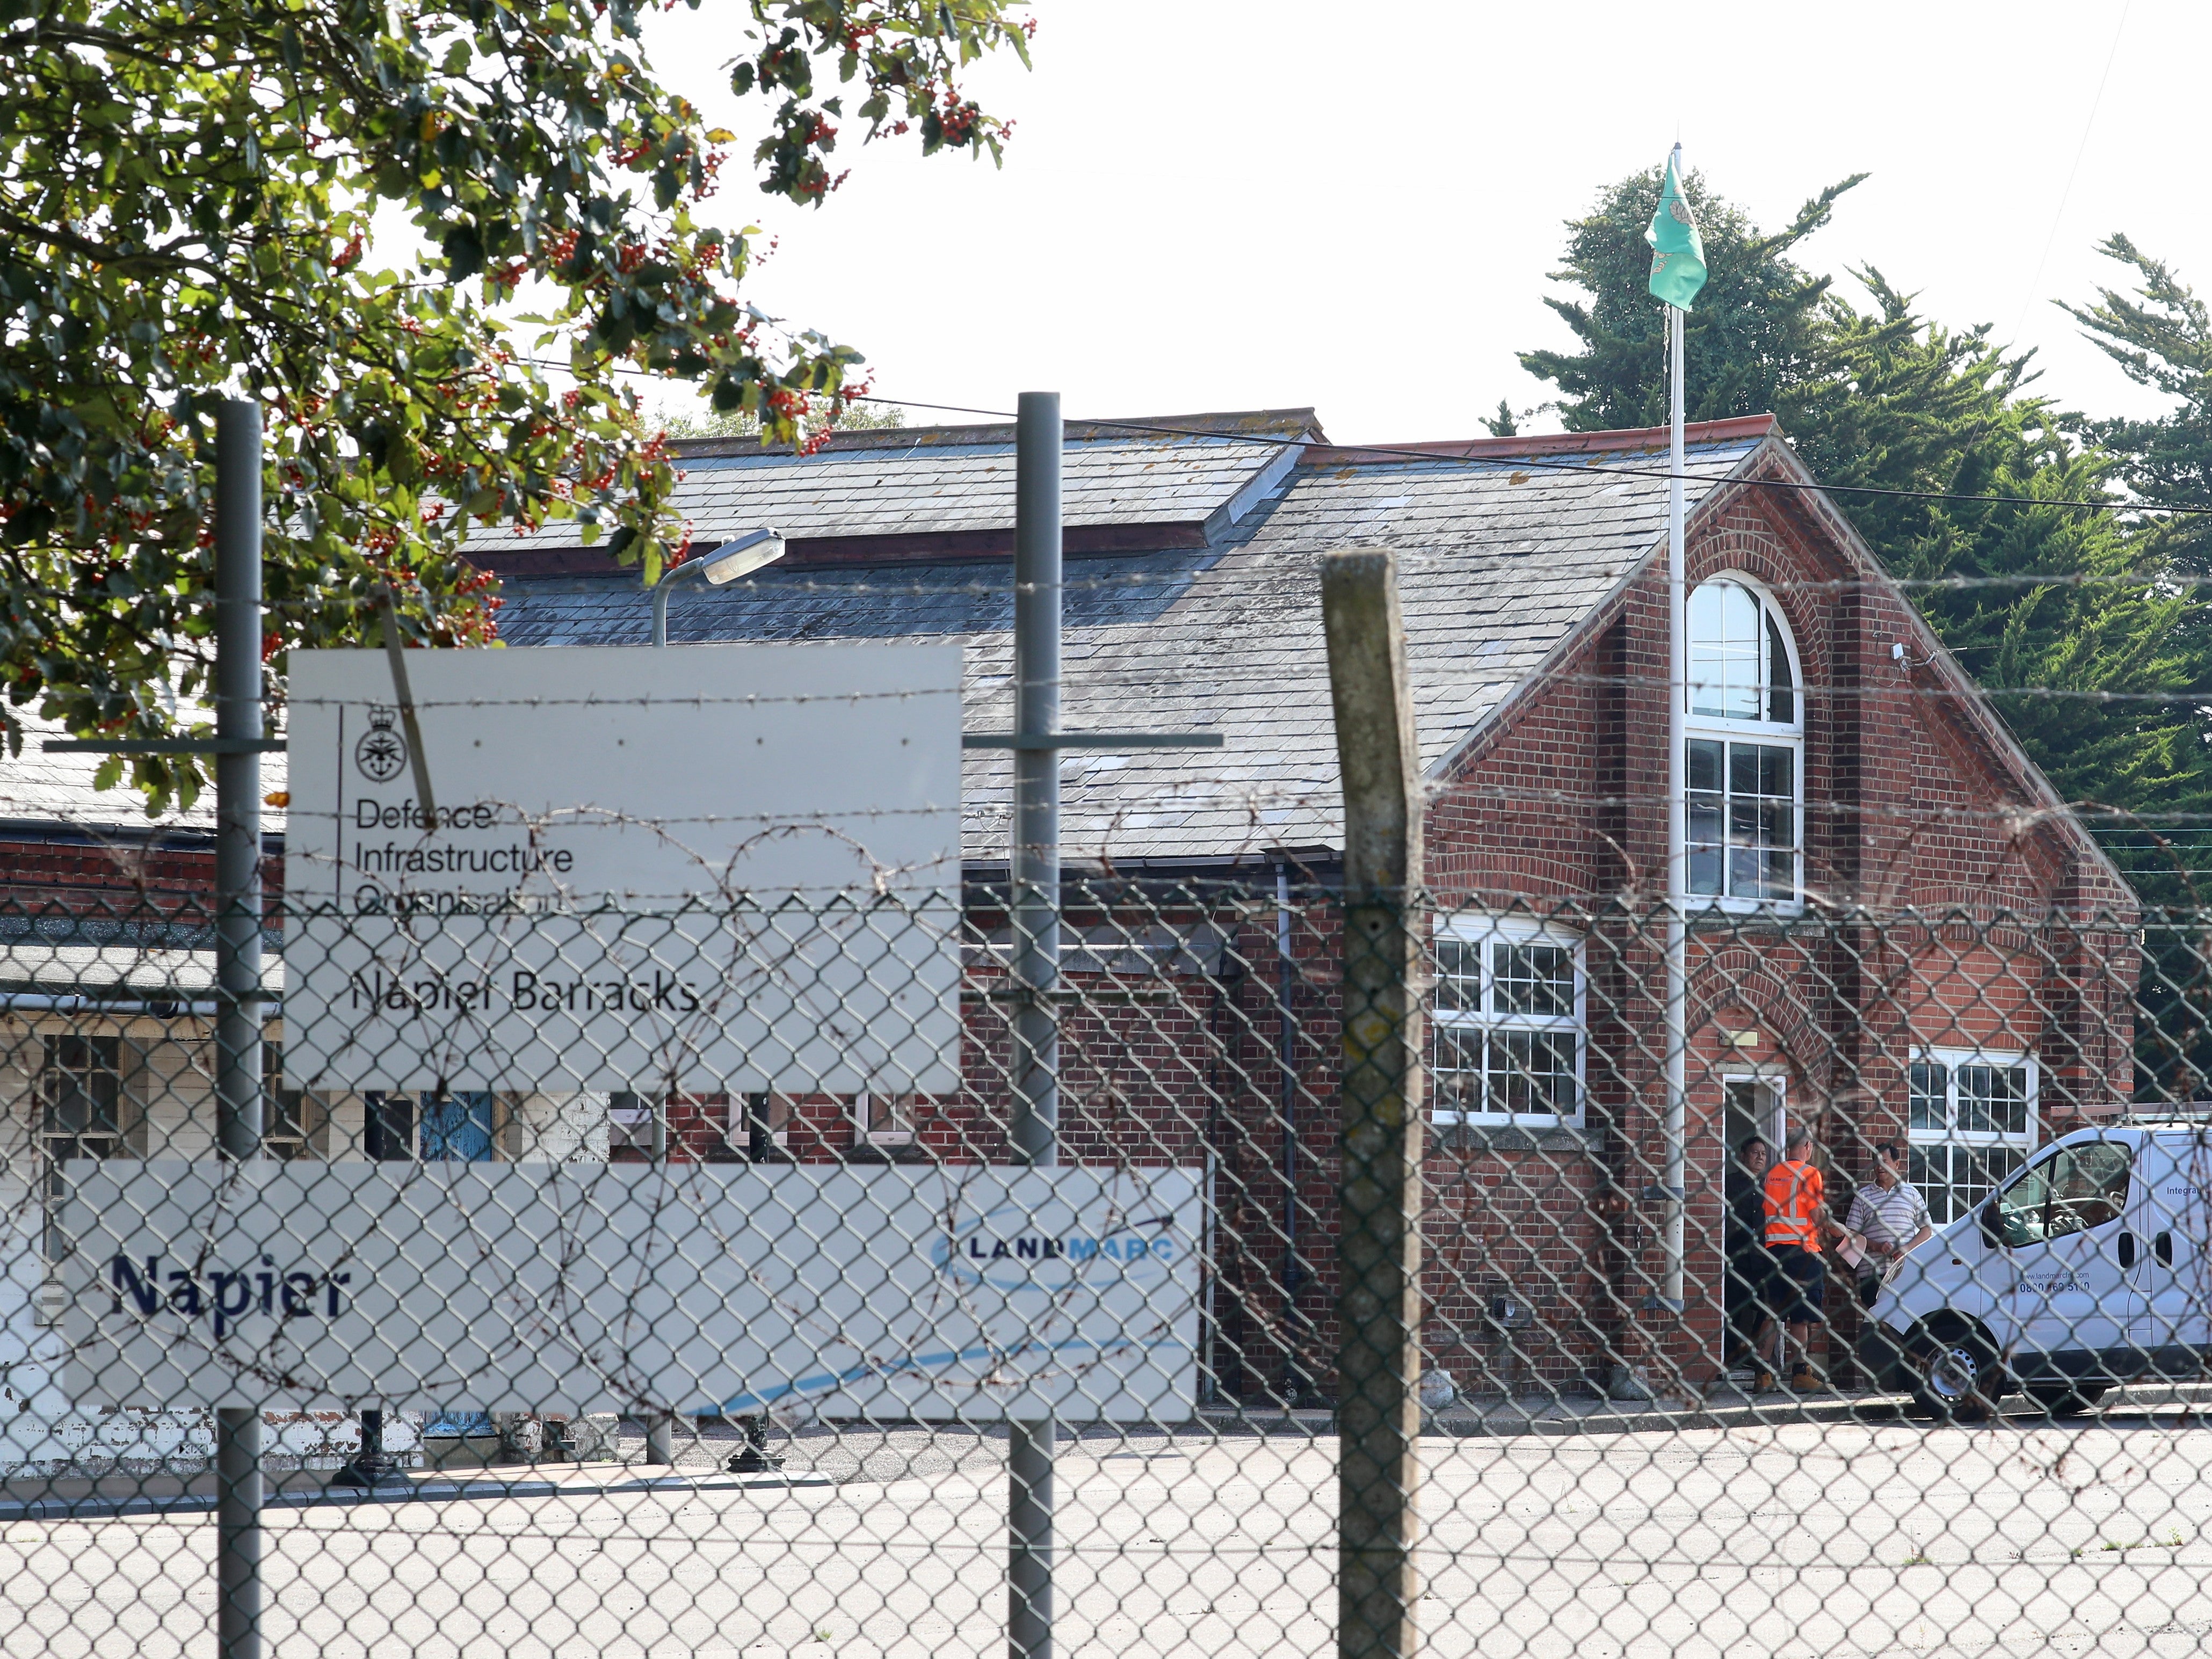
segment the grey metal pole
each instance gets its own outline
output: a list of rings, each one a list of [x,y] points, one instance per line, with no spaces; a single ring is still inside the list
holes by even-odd
[[[1056,734],[1059,725],[1061,627],[1061,415],[1058,393],[1024,392],[1018,404],[1014,653],[1015,705],[1015,807],[1010,860],[1014,992],[1012,1152],[1015,1163],[1044,1167],[1058,1164],[1058,1016],[1055,1003],[1060,958],[1060,751],[1036,740]],[[1011,1659],[1051,1659],[1053,1646],[1054,1470],[1056,1431],[1052,1419],[1010,1422],[1008,1651]]]
[[[652,642],[654,647],[665,647],[668,645],[667,630],[668,605],[675,582],[690,576],[702,567],[688,563],[665,573],[651,591]]]
[[[1663,1267],[1660,1292],[1646,1304],[1678,1316],[1685,1309],[1686,1162],[1686,720],[1687,690],[1686,562],[1684,533],[1684,312],[1669,305],[1670,468],[1668,505],[1668,831],[1664,973],[1664,1111],[1662,1157]],[[1664,1337],[1655,1338],[1663,1352]]]
[[[222,1158],[242,1162],[259,1158],[263,1133],[260,1018],[262,908],[259,756],[249,751],[216,754],[216,1142]],[[261,411],[256,402],[227,399],[218,407],[216,515],[216,726],[220,738],[259,740],[262,736]],[[217,1659],[261,1659],[261,1413],[258,1407],[223,1407],[217,1411]]]
[[[648,1465],[674,1467],[673,1436],[676,1418],[672,1412],[653,1412],[647,1421],[646,1461]],[[668,1157],[667,1096],[657,1091],[651,1095],[649,1158],[655,1168],[665,1169]],[[656,644],[665,644],[665,639],[656,639]]]

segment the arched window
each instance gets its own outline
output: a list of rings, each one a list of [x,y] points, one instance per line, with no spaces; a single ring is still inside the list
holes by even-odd
[[[1795,653],[1788,625],[1770,598],[1747,578],[1720,577],[1701,584],[1688,599],[1687,615],[1686,886],[1688,896],[1749,905],[1796,902],[1802,887],[1802,727]]]
[[[1723,579],[1703,583],[1688,599],[1689,665],[1689,714],[1693,717],[1797,725],[1796,682],[1787,627],[1770,601],[1741,581]]]

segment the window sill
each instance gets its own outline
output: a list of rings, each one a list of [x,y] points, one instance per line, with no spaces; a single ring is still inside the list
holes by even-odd
[[[1801,919],[1808,911],[1804,900],[1749,900],[1707,895],[1687,895],[1681,901],[1686,917],[1692,921],[1717,915],[1737,918],[1788,920]]]
[[[850,1146],[845,1156],[845,1162],[854,1164],[915,1164],[931,1161],[925,1149],[914,1142],[882,1143],[861,1142]]]
[[[1543,1126],[1509,1124],[1430,1123],[1429,1138],[1438,1147],[1472,1152],[1561,1151],[1595,1153],[1599,1146],[1597,1132],[1577,1126],[1564,1124]]]

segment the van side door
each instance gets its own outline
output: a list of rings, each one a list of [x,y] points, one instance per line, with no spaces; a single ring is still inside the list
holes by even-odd
[[[2212,1151],[2197,1134],[2185,1141],[2170,1135],[2148,1135],[2136,1163],[2136,1200],[2127,1224],[2135,1238],[2133,1277],[2141,1307],[2132,1339],[2156,1375],[2166,1378],[2194,1378],[2212,1346],[2212,1311],[2207,1303],[2207,1183],[2212,1181]]]
[[[2107,1381],[2136,1373],[2132,1340],[2140,1308],[2124,1238],[2131,1190],[2132,1146],[2120,1140],[2094,1140],[2063,1146],[2022,1171],[1993,1201],[1985,1223],[2014,1269],[2008,1334],[2015,1345],[2010,1369],[2024,1381],[2048,1376]]]

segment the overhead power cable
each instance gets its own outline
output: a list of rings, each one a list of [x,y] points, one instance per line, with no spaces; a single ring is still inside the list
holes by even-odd
[[[1735,477],[1732,473],[1683,472],[1685,481],[1817,494],[1844,493],[1887,498],[2194,515],[2212,514],[2212,507],[2120,501],[1917,490],[1894,487]],[[1376,455],[1434,464],[1458,463],[1502,471],[1540,470],[1668,481],[1676,476],[1668,468],[1639,468],[1514,453],[1460,456],[1398,446],[1332,442],[1313,446],[1339,452]],[[1281,447],[1293,440],[1147,422],[1070,416],[1066,424]],[[1012,413],[856,394],[848,400],[976,415],[1012,421]]]
[[[1685,481],[1825,495],[1845,494],[1893,499],[2080,509],[2118,513],[2138,512],[2186,516],[2212,514],[2212,507],[2143,501],[1922,490],[1896,487],[1735,477],[1731,474],[1685,471]],[[1398,446],[1330,442],[1313,447],[1433,464],[1458,464],[1512,471],[1550,471],[1667,481],[1676,476],[1668,468],[1631,467],[1568,459],[1548,459],[1518,453],[1459,456]],[[1160,422],[1068,416],[1066,424],[1279,448],[1296,441],[1279,434],[1267,436],[1176,426]],[[845,401],[975,416],[1010,423],[1016,417],[1012,411],[862,394],[848,394]],[[670,376],[617,365],[612,372],[665,381]],[[535,359],[517,359],[529,366],[568,372],[567,366]]]

